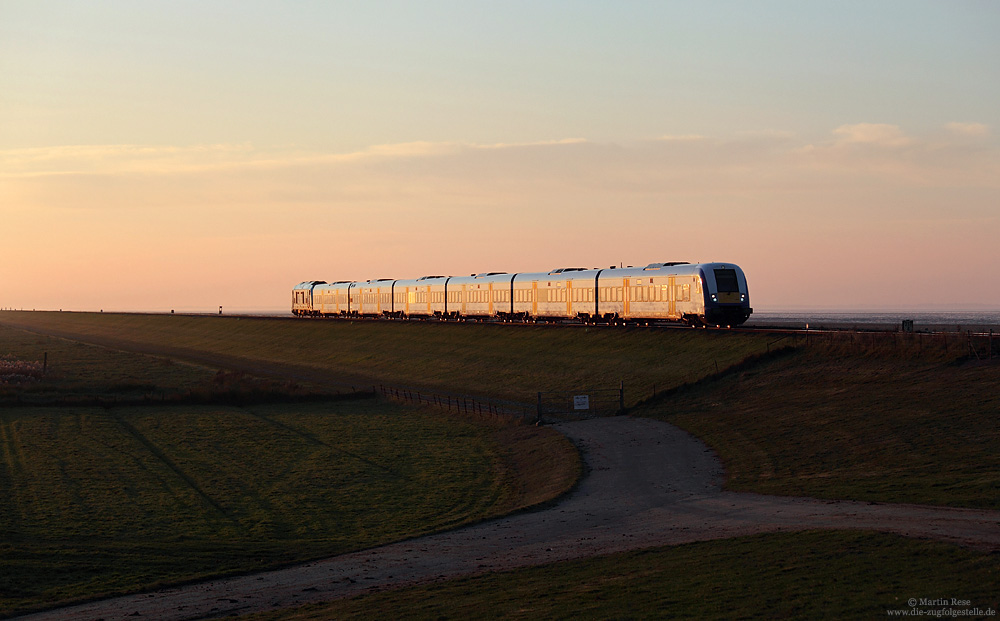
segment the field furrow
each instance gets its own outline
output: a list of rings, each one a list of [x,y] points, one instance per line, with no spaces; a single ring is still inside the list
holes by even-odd
[[[133,426],[119,413],[115,412],[112,415],[120,427],[148,450],[149,454],[153,456],[160,462],[192,491],[201,501],[203,506],[218,517],[231,522],[236,523],[235,519],[213,498],[203,490],[196,480],[190,476],[171,459],[154,443]]]

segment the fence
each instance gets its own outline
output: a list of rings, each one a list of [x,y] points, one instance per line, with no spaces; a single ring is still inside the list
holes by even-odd
[[[717,361],[699,372],[691,368],[683,387],[716,378],[756,364],[760,358],[784,355],[802,345],[817,346],[835,351],[890,357],[938,359],[956,356],[979,360],[1000,359],[1000,337],[996,337],[993,330],[986,332],[941,332],[816,330],[788,334],[766,344],[766,350],[733,365],[721,367]],[[618,415],[625,412],[624,385],[622,381],[617,388],[582,388],[577,390],[538,392],[535,404],[506,400],[445,393],[402,387],[375,386],[372,391],[394,400],[437,407],[452,412],[484,418],[518,417],[524,420],[545,423]],[[641,399],[640,403],[665,398],[680,388],[673,386],[658,391],[654,384],[649,398]]]
[[[418,405],[428,405],[456,413],[498,420],[505,417],[519,417],[525,419],[534,419],[536,415],[535,408],[532,404],[508,400],[436,392],[423,389],[379,385],[373,389],[386,398]]]
[[[497,420],[504,418],[515,417],[534,422],[552,422],[615,415],[624,412],[624,388],[621,382],[618,388],[606,389],[588,388],[570,391],[538,392],[536,404],[508,400],[443,393],[421,389],[380,385],[373,387],[374,392],[387,398],[408,403],[435,407],[455,413]]]

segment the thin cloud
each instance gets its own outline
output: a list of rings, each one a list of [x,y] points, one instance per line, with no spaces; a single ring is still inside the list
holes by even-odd
[[[945,124],[945,128],[951,132],[965,136],[980,137],[989,135],[991,132],[990,126],[979,123],[970,123],[953,122]]]
[[[860,123],[851,125],[843,125],[834,130],[834,134],[837,138],[837,144],[854,144],[875,145],[885,147],[903,147],[912,145],[914,141],[903,132],[898,125],[866,123]]]
[[[707,139],[705,136],[697,134],[686,134],[682,135],[664,135],[657,138],[655,140],[666,142],[693,142],[706,141]]]

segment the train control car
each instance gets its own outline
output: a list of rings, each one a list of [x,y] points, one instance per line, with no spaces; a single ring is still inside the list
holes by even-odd
[[[326,284],[325,281],[307,281],[293,287],[292,309],[292,313],[296,315],[309,315],[320,314],[319,307],[315,301],[315,291],[316,287]]]
[[[691,264],[683,262],[664,262],[638,267],[598,269],[570,267],[535,273],[488,272],[464,277],[428,276],[411,280],[378,279],[361,282],[339,281],[328,284],[323,281],[306,281],[293,288],[292,314],[312,316],[349,316],[494,320],[505,321],[557,321],[574,320],[591,323],[613,323],[670,321],[694,325],[740,325],[752,314],[745,275],[737,265],[726,263]]]

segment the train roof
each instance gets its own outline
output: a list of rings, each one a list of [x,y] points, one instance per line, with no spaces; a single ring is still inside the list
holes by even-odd
[[[335,281],[328,284],[324,281],[306,281],[295,286],[295,290],[310,289],[321,286],[340,288],[345,287],[378,286],[382,283],[398,283],[404,286],[411,286],[417,284],[438,284],[443,280],[451,280],[456,283],[483,282],[523,282],[527,280],[580,280],[598,277],[602,279],[620,275],[624,277],[640,276],[652,271],[665,270],[680,274],[697,273],[700,269],[734,268],[740,271],[736,264],[715,262],[703,263],[692,263],[683,261],[652,262],[644,266],[631,266],[600,268],[566,267],[558,268],[545,272],[525,272],[519,273],[497,272],[483,272],[463,277],[454,277],[439,275],[429,275],[414,279],[396,279],[386,278],[363,281]]]
[[[673,262],[651,263],[646,266],[643,270],[656,270],[661,269],[665,267],[671,267],[681,265],[690,265],[690,263],[685,261],[679,261],[677,262]]]
[[[310,290],[319,285],[326,284],[326,281],[305,281],[293,287],[293,290]]]

